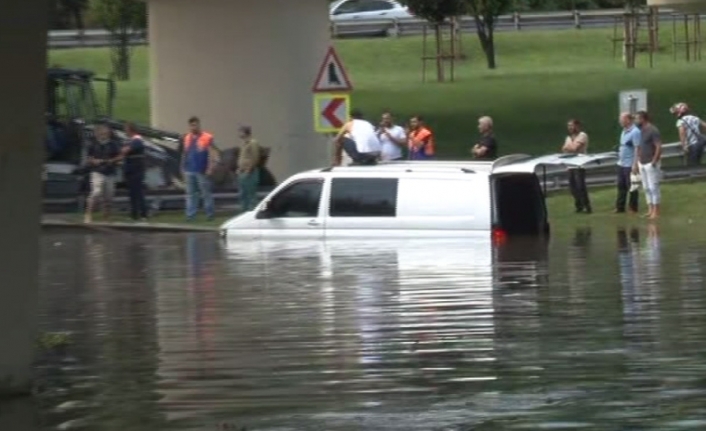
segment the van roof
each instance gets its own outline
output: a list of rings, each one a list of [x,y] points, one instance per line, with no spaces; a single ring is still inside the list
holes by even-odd
[[[507,173],[514,172],[535,173],[537,167],[542,166],[546,168],[563,169],[570,167],[583,167],[600,165],[614,162],[618,153],[612,152],[593,154],[554,154],[537,157],[524,154],[513,154],[501,157],[493,161],[402,161],[382,162],[375,165],[365,166],[354,166],[332,167],[308,171],[302,174],[329,173],[335,172],[361,174],[359,173],[380,173],[417,172],[449,174],[470,173],[479,173],[489,175],[495,173]]]
[[[333,172],[342,172],[353,173],[374,172],[378,173],[387,172],[411,171],[416,172],[455,173],[483,173],[490,174],[498,167],[524,160],[532,157],[524,154],[515,154],[501,157],[493,161],[469,161],[465,160],[457,161],[398,161],[382,162],[375,165],[365,166],[349,166],[331,167],[312,170],[305,173]]]

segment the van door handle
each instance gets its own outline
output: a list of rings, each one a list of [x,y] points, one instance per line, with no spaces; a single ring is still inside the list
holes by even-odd
[[[316,220],[311,220],[306,224],[313,227],[320,226],[320,223]]]

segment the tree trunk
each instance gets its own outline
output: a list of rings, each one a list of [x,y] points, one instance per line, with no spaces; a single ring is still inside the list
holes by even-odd
[[[130,35],[129,30],[122,29],[117,31],[117,34],[114,35],[114,42],[112,56],[113,75],[116,80],[121,81],[126,81],[130,79]]]
[[[84,28],[83,11],[79,8],[73,8],[72,12],[76,28],[77,27],[79,40],[83,41],[85,26]]]
[[[486,57],[487,63],[487,67],[494,70],[497,66],[495,57],[494,40],[494,27],[492,19],[486,21],[480,17],[476,16],[475,18],[478,37],[482,49]]]
[[[52,30],[61,28],[60,21],[60,10],[58,6],[58,2],[53,0],[49,2],[49,9],[48,13],[49,23],[49,30]]]
[[[444,82],[445,79],[444,74],[444,67],[442,55],[443,55],[442,48],[442,43],[441,24],[437,23],[434,25],[436,48],[436,56],[437,78],[438,82]]]

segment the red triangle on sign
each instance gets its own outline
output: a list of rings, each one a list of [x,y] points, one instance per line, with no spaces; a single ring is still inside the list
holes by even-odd
[[[328,92],[337,91],[342,92],[352,91],[352,85],[342,63],[333,46],[330,46],[328,50],[317,76],[312,91],[315,92]]]

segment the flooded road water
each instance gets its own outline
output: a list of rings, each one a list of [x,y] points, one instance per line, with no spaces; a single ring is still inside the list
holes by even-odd
[[[67,331],[70,342],[64,350],[43,358],[37,369],[40,389],[33,425],[18,426],[16,430],[118,430],[122,431],[246,429],[250,431],[428,430],[439,431],[577,429],[602,430],[637,430],[706,429],[706,287],[704,283],[705,243],[676,240],[645,228],[598,234],[586,228],[544,244],[535,242],[510,243],[493,249],[488,242],[312,242],[223,244],[210,235],[50,234],[44,235],[40,325],[43,331]]]

